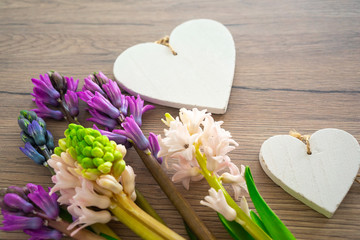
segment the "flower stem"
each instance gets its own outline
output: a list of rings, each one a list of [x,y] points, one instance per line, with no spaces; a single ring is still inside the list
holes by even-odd
[[[231,197],[223,186],[220,180],[211,172],[207,169],[206,164],[206,158],[200,151],[198,147],[196,149],[196,158],[202,170],[202,172],[209,185],[217,191],[221,189],[224,195],[229,206],[233,208],[237,212],[237,217],[241,220],[242,226],[253,238],[261,240],[271,240],[271,237],[264,232],[256,223],[252,221],[236,203]]]
[[[59,231],[68,236],[70,236],[72,231],[68,230],[67,229],[70,224],[66,222],[61,220],[57,220],[47,219],[48,223],[48,227],[49,226]],[[71,236],[72,238],[80,240],[85,240],[83,239],[90,240],[106,240],[106,239],[91,232],[85,229],[82,229],[75,234],[76,235]]]
[[[172,181],[170,180],[157,161],[152,155],[147,154],[134,145],[134,147],[144,164],[148,169],[163,191],[167,196],[176,208],[190,228],[197,236],[199,239],[208,240],[215,239],[215,238],[191,207],[191,206],[183,197],[178,191]]]
[[[110,211],[122,222],[143,239],[155,240],[159,239],[170,240],[184,240],[181,236],[174,232],[158,221],[150,216],[136,205],[124,192],[116,195],[116,202],[114,202],[115,207],[110,207]]]
[[[162,219],[156,212],[153,208],[147,201],[140,191],[136,189],[135,188],[136,194],[136,198],[135,203],[143,210],[151,216],[157,220],[161,223],[165,225],[166,225],[164,221]]]

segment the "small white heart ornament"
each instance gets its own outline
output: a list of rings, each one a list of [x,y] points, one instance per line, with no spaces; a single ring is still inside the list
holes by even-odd
[[[227,28],[217,21],[205,19],[198,19],[185,22],[175,28],[172,32],[169,39],[169,44],[178,55],[173,55],[169,47],[152,42],[139,44],[129,48],[119,55],[114,64],[113,70],[115,78],[119,83],[121,87],[131,94],[138,94],[145,100],[158,104],[180,108],[179,107],[207,109],[209,112],[221,114],[226,112],[231,90],[234,75],[235,65],[235,45],[231,34]]]
[[[307,154],[306,145],[300,140],[289,135],[280,135],[274,136],[266,140],[262,145],[260,151],[260,162],[263,169],[268,176],[278,185],[291,195],[325,216],[330,218],[334,213],[346,195],[353,183],[357,175],[360,165],[360,146],[356,139],[350,134],[342,130],[329,128],[320,130],[311,135],[309,140],[311,155]]]

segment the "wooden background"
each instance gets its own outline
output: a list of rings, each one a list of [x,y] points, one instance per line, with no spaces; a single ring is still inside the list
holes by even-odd
[[[240,146],[229,155],[237,165],[245,164],[251,167],[256,184],[265,199],[298,239],[360,239],[360,184],[354,183],[346,197],[333,217],[329,220],[287,194],[266,176],[258,161],[259,148],[264,140],[275,134],[287,134],[292,127],[305,134],[310,134],[319,129],[329,127],[344,129],[360,140],[360,1],[284,1],[255,1],[251,0],[207,1],[75,1],[71,0],[55,1],[24,1],[0,0],[0,156],[0,187],[15,185],[21,186],[29,182],[51,186],[50,175],[48,171],[25,157],[17,147],[22,146],[16,119],[20,110],[35,108],[30,95],[33,86],[30,79],[51,70],[56,70],[65,75],[82,79],[94,71],[100,70],[112,78],[113,62],[120,53],[134,44],[156,40],[171,32],[174,27],[187,20],[199,18],[209,18],[220,21],[227,26],[233,35],[237,52],[235,76],[227,113],[214,118],[225,121],[224,128],[230,131]],[[135,168],[137,176],[137,186],[173,230],[186,237],[185,231],[180,217],[146,170],[137,155],[131,150],[126,160]],[[213,211],[198,204],[207,193],[208,187],[205,181],[192,184],[188,192],[180,184],[176,185],[218,239],[230,239]],[[176,116],[178,110],[157,105],[155,110],[145,115],[144,122],[144,132],[152,131],[158,134],[162,133],[161,118],[166,111]],[[58,140],[62,135],[67,123],[48,120],[48,127]],[[123,239],[136,239],[135,235],[121,224],[110,224]],[[0,239],[28,239],[24,233],[1,233]],[[88,115],[82,111],[80,119],[83,123]]]

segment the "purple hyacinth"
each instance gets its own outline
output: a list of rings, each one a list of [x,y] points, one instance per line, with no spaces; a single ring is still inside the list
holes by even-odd
[[[148,149],[149,149],[150,144],[148,140],[145,136],[140,128],[132,116],[130,117],[126,117],[125,121],[120,125],[125,129],[123,130],[119,130],[117,129],[112,131],[115,133],[126,136],[127,137],[133,141],[136,146],[140,149],[144,151]]]
[[[39,88],[33,88],[33,93],[30,94],[34,97],[32,100],[35,101],[36,99],[39,100],[44,103],[56,107],[59,105],[58,98],[55,98],[51,96],[46,92],[43,90]]]
[[[64,96],[65,103],[67,104],[69,112],[72,117],[74,117],[78,116],[79,112],[79,105],[78,96],[75,92],[68,89],[65,95]]]
[[[38,79],[32,78],[32,81],[35,86],[34,89],[35,90],[33,96],[40,99],[47,97],[51,98],[54,100],[56,100],[60,98],[60,94],[53,86],[48,74],[43,74],[45,75],[40,75],[40,79]],[[40,93],[46,93],[46,96],[41,94],[42,95],[36,95]]]
[[[111,140],[114,141],[118,144],[121,144],[125,146],[126,148],[130,148],[131,146],[131,145],[128,141],[128,137],[117,133],[116,132],[112,132],[99,129],[94,123],[93,128],[94,129],[98,130],[101,134],[108,137],[110,141]]]
[[[160,151],[160,146],[157,137],[154,133],[150,132],[149,135],[150,150],[155,159],[161,164],[163,162],[163,158],[157,156],[159,151]]]
[[[77,122],[76,118],[79,113],[78,104],[78,97],[76,93],[77,88],[79,83],[79,79],[75,80],[71,77],[63,76],[57,72],[51,71],[48,74],[40,75],[40,79],[33,78],[32,81],[35,86],[33,90],[32,96],[34,96],[33,100],[39,108],[34,110],[39,116],[49,118],[53,118],[57,120],[63,119],[65,114],[66,119],[72,122]],[[57,108],[61,108],[61,111],[55,110]]]
[[[78,87],[79,81],[79,79],[76,80],[76,81],[72,78],[74,77],[70,77],[64,76],[64,78],[66,81],[67,91],[71,91],[76,92]]]
[[[51,219],[57,219],[59,214],[59,208],[56,195],[49,196],[49,194],[40,186],[28,183],[27,188],[10,187],[2,191],[0,195],[0,200],[1,212],[3,216],[3,227],[0,227],[0,230],[7,231],[23,230],[26,233],[33,237],[29,239],[61,239],[62,234],[56,230],[50,228],[46,226],[46,220]]]
[[[108,83],[110,79],[104,74],[100,71],[98,73],[94,73],[94,75],[96,78],[96,79],[99,83],[101,85]]]
[[[57,201],[57,196],[56,194],[52,194],[51,196],[47,193],[41,185],[28,184],[27,186],[30,191],[31,192],[27,195],[30,200],[38,207],[51,219],[56,219],[59,214],[59,207]]]
[[[62,233],[56,230],[48,228],[49,227],[42,227],[39,229],[34,230],[26,229],[24,230],[24,234],[25,233],[31,236],[32,237],[28,240],[50,239],[55,240],[59,240],[63,237]]]
[[[43,222],[41,218],[37,217],[33,217],[19,216],[10,212],[8,212],[2,211],[3,217],[4,218],[3,223],[3,227],[0,227],[0,230],[7,231],[12,231],[28,229],[33,229],[35,230],[40,228],[43,226]]]
[[[138,94],[137,98],[136,98],[133,96],[127,96],[126,98],[128,102],[129,105],[130,115],[134,117],[134,119],[139,126],[140,128],[142,124],[142,115],[149,110],[153,109],[155,107],[152,105],[148,105],[144,106],[144,102]]]
[[[7,193],[3,198],[3,202],[9,207],[13,209],[15,209],[21,211],[25,213],[29,213],[34,210],[34,206],[26,200],[17,194],[15,193]]]
[[[82,91],[84,91],[88,90],[92,92],[93,93],[98,92],[102,95],[103,95],[104,97],[105,93],[100,86],[96,83],[93,75],[89,75],[88,77],[84,79],[85,84],[84,85],[82,89]]]
[[[90,109],[89,112],[92,116],[92,118],[88,118],[87,121],[91,121],[93,122],[101,125],[104,126],[110,130],[113,130],[117,124],[117,121],[101,113],[94,109]]]
[[[107,84],[102,85],[102,86],[108,97],[113,106],[120,110],[121,114],[122,113],[125,117],[127,113],[128,104],[127,100],[125,96],[121,94],[121,91],[117,83],[109,79]]]
[[[120,111],[111,104],[108,99],[107,99],[103,96],[97,92],[95,92],[95,96],[88,101],[87,103],[89,106],[89,107],[93,108],[99,112],[105,114],[114,119],[117,119],[120,115]]]
[[[57,120],[61,120],[64,119],[64,116],[61,111],[55,110],[53,110],[47,107],[45,104],[38,100],[35,100],[35,102],[38,108],[36,109],[32,109],[37,115],[43,118],[52,118]]]
[[[94,93],[90,92],[92,91],[86,90],[85,91],[77,92],[78,97],[85,102],[87,102],[95,96]]]

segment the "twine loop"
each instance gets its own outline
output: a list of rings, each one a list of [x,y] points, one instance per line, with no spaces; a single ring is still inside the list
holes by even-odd
[[[174,50],[169,43],[169,36],[166,36],[156,41],[155,42],[155,43],[163,45],[169,48],[174,56],[178,55],[176,54],[178,53],[174,51]]]
[[[300,140],[306,144],[307,150],[307,154],[309,155],[313,154],[312,153],[310,149],[310,145],[309,140],[311,136],[312,135],[303,135],[298,132],[295,130],[291,130],[289,131],[289,135],[290,135]]]

